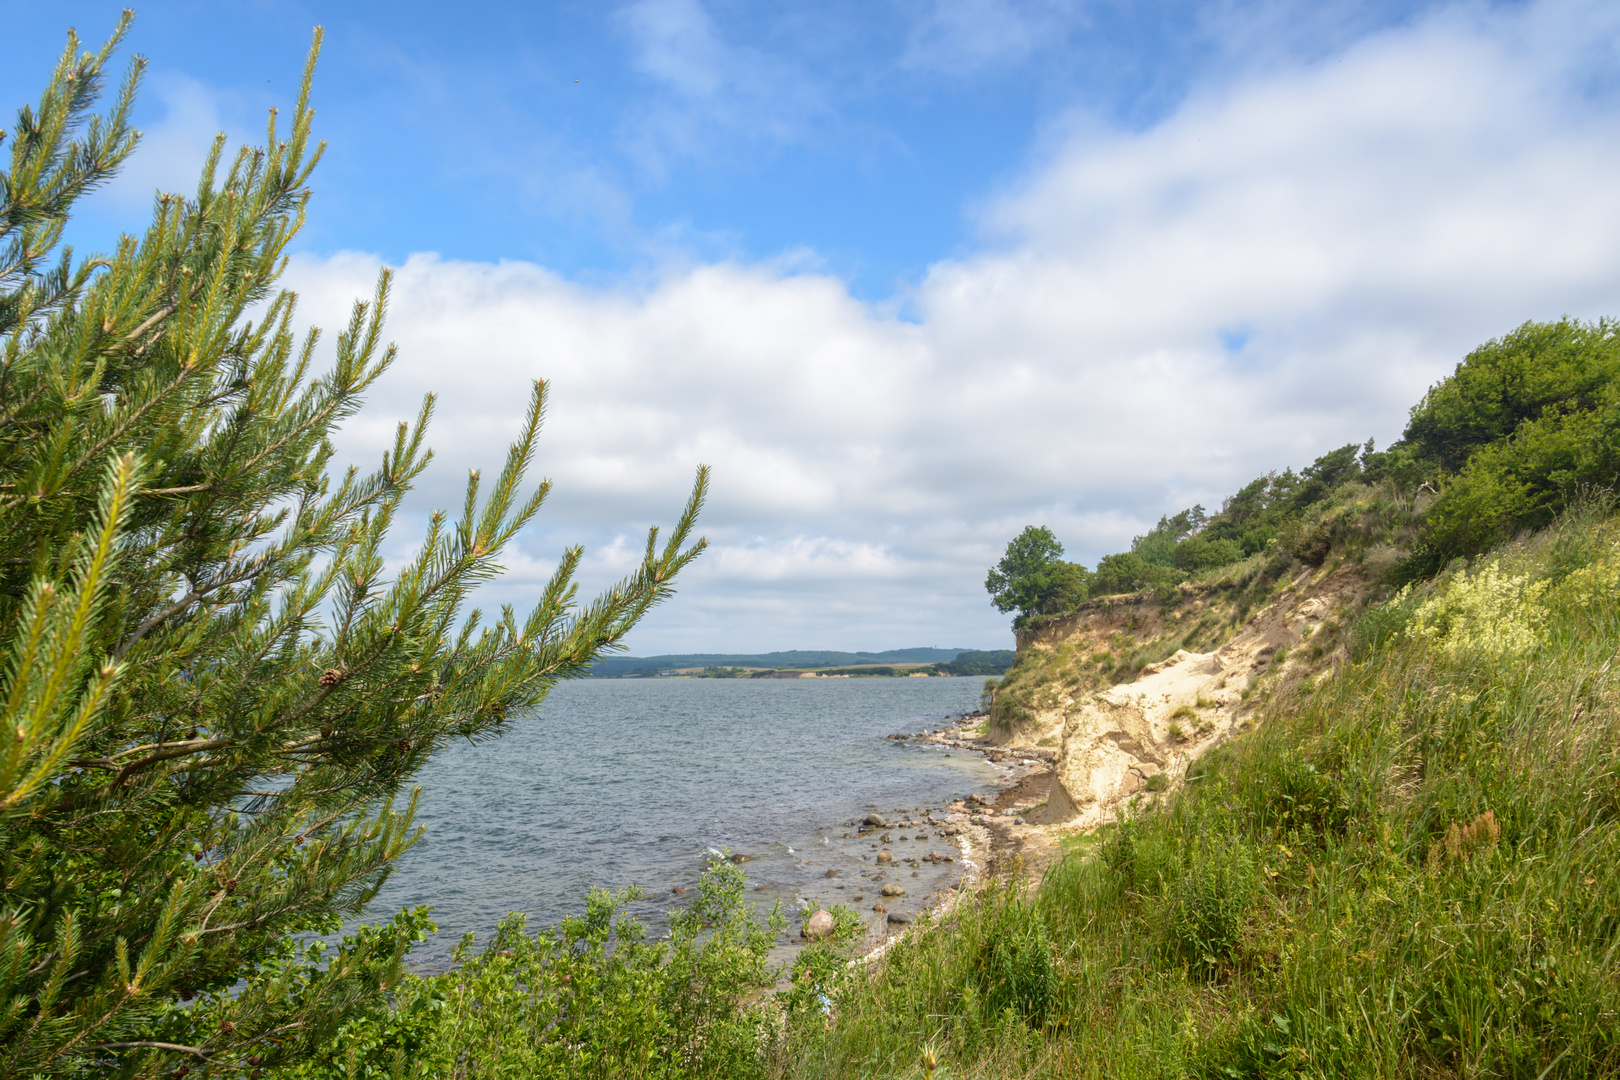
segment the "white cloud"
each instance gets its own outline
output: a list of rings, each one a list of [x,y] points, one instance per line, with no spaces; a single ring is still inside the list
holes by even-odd
[[[636,0],[619,13],[634,50],[636,68],[660,84],[664,90],[624,119],[619,134],[627,152],[645,171],[661,175],[672,158],[712,158],[722,143],[733,142],[749,149],[785,144],[801,138],[813,120],[828,113],[824,88],[791,57],[726,42],[701,0]]]
[[[725,84],[724,68],[729,67],[727,51],[720,42],[712,19],[698,0],[639,0],[626,9],[624,16],[638,47],[639,65],[643,71],[663,81],[676,91],[688,97],[705,98],[714,96]]]
[[[558,483],[544,529],[523,541],[524,579],[537,575],[566,539],[587,539],[605,552],[590,568],[597,581],[627,569],[645,524],[672,518],[696,462],[715,466],[715,497],[704,524],[716,547],[633,643],[640,652],[1006,643],[1005,623],[982,594],[983,571],[1022,525],[1047,522],[1083,561],[1122,546],[1162,513],[1218,499],[1266,469],[1301,464],[1344,442],[1398,435],[1407,407],[1473,345],[1529,319],[1620,311],[1620,143],[1615,105],[1589,92],[1596,73],[1583,36],[1608,17],[1588,8],[1545,4],[1504,15],[1464,7],[1369,39],[1320,62],[1277,69],[1193,97],[1165,121],[1141,133],[1108,132],[1079,118],[1053,155],[984,209],[984,250],[934,267],[906,301],[915,321],[853,298],[839,279],[800,267],[727,263],[675,269],[639,292],[582,288],[530,263],[462,264],[419,254],[401,266],[390,329],[403,353],[366,416],[347,431],[345,451],[368,460],[425,388],[441,391],[440,464],[424,498],[455,505],[457,476],[475,462],[493,468],[519,419],[528,380],[544,374],[556,388],[541,465]],[[288,278],[329,326],[370,286],[377,260],[353,254],[296,261]]]
[[[902,67],[960,74],[979,70],[989,65],[1013,65],[1069,36],[1075,4],[1060,0],[929,0],[915,15],[900,62]]]

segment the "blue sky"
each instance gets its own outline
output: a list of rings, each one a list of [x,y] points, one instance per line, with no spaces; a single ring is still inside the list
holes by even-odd
[[[767,258],[798,251],[845,279],[857,295],[878,300],[975,242],[977,205],[1020,175],[1074,117],[1131,130],[1162,120],[1196,84],[1230,78],[1234,70],[1327,51],[1370,31],[1402,23],[1422,6],[1399,4],[1308,5],[1292,11],[1272,5],[913,3],[742,4],[655,0],[633,4],[170,3],[141,6],[128,46],[152,63],[140,121],[204,133],[216,125],[250,138],[267,106],[287,104],[314,24],[327,29],[317,102],[330,153],[316,183],[322,202],[302,241],[308,250],[366,249],[394,261],[426,249],[457,260],[528,259],[585,279],[612,278],[680,258]],[[0,79],[13,102],[33,94],[68,25],[97,44],[116,21],[120,3],[7,4],[11,62]],[[123,226],[140,218],[113,213],[107,223]]]
[[[401,270],[391,326],[402,360],[344,436],[343,452],[365,462],[425,390],[440,391],[439,469],[423,483],[419,508],[454,503],[464,469],[497,461],[531,377],[551,377],[555,395],[544,466],[559,484],[545,523],[523,538],[491,599],[524,600],[566,541],[590,544],[592,585],[625,571],[644,525],[669,518],[697,461],[715,466],[715,497],[704,524],[716,547],[631,642],[637,652],[1008,645],[1011,636],[982,593],[983,571],[1024,524],[1048,523],[1081,562],[1120,548],[1163,513],[1218,499],[1267,469],[1299,465],[1344,442],[1397,437],[1408,406],[1471,347],[1532,317],[1620,315],[1619,17],[1609,4],[1133,3],[991,0],[795,4],[644,0],[627,4],[156,3],[140,8],[128,45],[152,64],[139,109],[146,141],[122,177],[85,206],[73,236],[90,248],[143,223],[154,189],[185,190],[215,130],[252,140],[268,107],[288,104],[314,23],[328,34],[317,82],[318,134],[330,144],[288,281],[310,321],[330,326],[386,263]],[[0,85],[15,105],[35,94],[70,24],[94,44],[114,25],[117,3],[5,4],[9,47]]]

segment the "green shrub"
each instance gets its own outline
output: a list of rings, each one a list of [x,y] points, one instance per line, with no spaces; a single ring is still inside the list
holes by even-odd
[[[639,893],[591,893],[584,916],[566,919],[556,927],[530,936],[520,914],[507,917],[480,953],[469,934],[456,950],[453,969],[439,976],[407,976],[395,989],[391,1006],[378,1006],[344,1026],[318,1056],[274,1075],[317,1080],[393,1076],[397,1061],[408,1067],[403,1075],[431,1077],[760,1077],[768,1023],[760,1010],[741,1007],[745,995],[773,982],[766,954],[784,925],[779,910],[761,922],[747,905],[742,871],[718,856],[701,877],[697,901],[685,911],[671,912],[669,937],[651,942],[642,925],[622,912]]]
[[[1245,920],[1253,904],[1258,885],[1257,865],[1246,845],[1234,838],[1207,840],[1198,845],[1188,865],[1168,896],[1167,927],[1171,943],[1186,961],[1211,969],[1227,958],[1240,939]]]
[[[1174,572],[1170,567],[1149,562],[1139,554],[1132,552],[1105,556],[1099,562],[1092,588],[1092,595],[1101,596],[1129,593],[1171,584],[1174,579]]]
[[[1586,411],[1597,406],[1620,378],[1620,343],[1614,321],[1587,323],[1567,319],[1551,323],[1527,322],[1512,332],[1476,348],[1458,365],[1453,375],[1434,386],[1413,410],[1404,438],[1419,456],[1449,471],[1460,471],[1477,451],[1502,441],[1547,416]]]
[[[1297,750],[1268,756],[1263,765],[1241,789],[1249,795],[1250,820],[1257,833],[1319,836],[1326,834],[1342,835],[1348,829],[1353,813],[1353,800],[1345,782],[1306,758]]]
[[[1175,568],[1187,573],[1194,573],[1238,562],[1245,554],[1241,546],[1236,540],[1223,538],[1212,539],[1199,535],[1188,538],[1176,546],[1173,558]]]
[[[1422,536],[1429,562],[1437,566],[1450,559],[1476,555],[1524,530],[1544,528],[1585,489],[1613,490],[1620,481],[1620,383],[1603,391],[1606,398],[1590,410],[1577,412],[1550,411],[1516,429],[1511,437],[1475,452],[1425,517]]]
[[[983,916],[986,923],[975,964],[976,998],[982,1019],[992,1020],[1011,1010],[1027,1024],[1037,1029],[1044,1026],[1056,1000],[1056,981],[1051,960],[1051,951],[1043,921],[1036,915],[1034,907],[1019,894],[1020,884],[1010,880],[1002,890],[987,897]]]
[[[990,713],[989,726],[995,731],[1001,733],[1010,733],[1031,728],[1038,722],[1038,717],[1028,704],[1013,693],[997,693]]]
[[[1404,632],[1416,608],[1427,592],[1407,590],[1388,602],[1369,605],[1358,617],[1352,627],[1349,637],[1349,649],[1352,662],[1364,662],[1396,641]]]

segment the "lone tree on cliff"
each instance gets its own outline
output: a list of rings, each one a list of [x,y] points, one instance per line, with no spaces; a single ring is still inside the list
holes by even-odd
[[[995,607],[1002,612],[1019,612],[1014,621],[1015,627],[1022,627],[1031,616],[1071,610],[1088,596],[1093,576],[1084,566],[1060,560],[1064,550],[1048,527],[1028,526],[1010,542],[1002,558],[989,572],[985,585]]]
[[[471,476],[459,515],[433,514],[417,555],[390,578],[381,552],[403,498],[432,455],[423,447],[431,397],[372,472],[329,473],[332,434],[395,356],[381,336],[390,278],[353,311],[328,372],[314,371],[315,333],[294,334],[294,295],[273,287],[306,211],[308,177],[322,150],[310,140],[309,86],[319,32],[288,129],[271,116],[265,144],[227,159],[217,141],[193,196],[159,195],[145,236],[121,238],[110,255],[78,260],[58,244],[76,199],[112,175],[138,141],[128,117],[143,65],[135,59],[105,115],[93,115],[110,55],[128,27],[127,14],[106,47],[82,56],[72,35],[37,108],[21,110],[0,182],[0,599],[0,732],[0,1075],[173,1072],[180,1064],[232,1070],[275,1065],[329,1035],[354,1004],[389,987],[422,917],[363,933],[322,966],[287,943],[292,935],[335,929],[338,912],[358,910],[414,837],[408,779],[451,739],[491,739],[539,701],[557,680],[581,674],[672,590],[674,577],[705,545],[691,536],[707,483],[704,469],[666,544],[650,532],[640,569],[588,604],[575,600],[580,548],[568,549],[532,611],[467,612],[471,590],[499,574],[502,549],[539,511],[550,484],[524,489],[545,407],[546,386],[537,383],[518,436],[492,485]]]

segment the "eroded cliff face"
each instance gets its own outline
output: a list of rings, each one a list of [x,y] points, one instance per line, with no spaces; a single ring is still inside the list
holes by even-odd
[[[1163,661],[1143,667],[1134,681],[1099,689],[1076,688],[1035,713],[1039,721],[1030,741],[1057,741],[1058,753],[1049,800],[1037,819],[1043,824],[1091,827],[1109,819],[1117,806],[1144,789],[1168,789],[1180,781],[1193,760],[1249,723],[1259,702],[1283,683],[1314,676],[1345,656],[1339,638],[1369,589],[1358,567],[1347,566],[1329,571],[1306,570],[1283,587],[1277,597],[1234,630],[1222,645],[1210,652],[1178,651]],[[1067,643],[1090,647],[1108,627],[1103,612],[1091,611],[1046,627],[1021,647],[1056,649]],[[1139,625],[1147,625],[1147,614],[1136,612]],[[1175,612],[1155,614],[1161,623]]]

